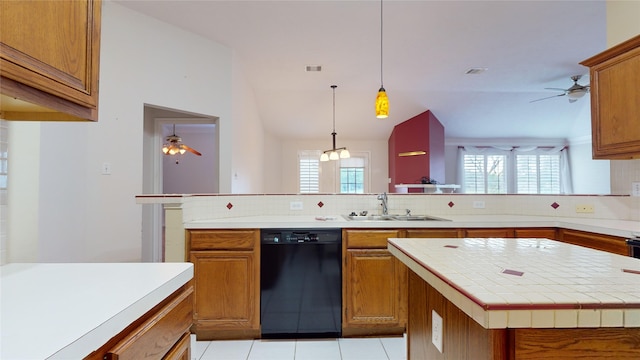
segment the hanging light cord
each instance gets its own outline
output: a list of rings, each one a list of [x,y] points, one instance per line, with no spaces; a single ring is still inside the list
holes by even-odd
[[[332,147],[335,151],[336,147],[336,138],[335,138],[337,134],[335,130],[335,90],[337,86],[338,85],[331,85],[331,87],[333,90],[333,130],[332,134],[333,140],[333,147]]]
[[[381,72],[380,70],[381,76],[381,88],[384,88],[383,83],[383,0],[381,0],[380,7],[380,45],[381,43],[380,48],[381,49],[380,56]]]

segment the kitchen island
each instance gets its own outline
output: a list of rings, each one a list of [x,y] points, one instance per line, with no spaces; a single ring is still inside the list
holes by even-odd
[[[175,339],[183,339],[180,345],[183,354],[189,352],[189,329],[191,322],[193,265],[189,263],[157,263],[21,264],[16,263],[1,266],[1,331],[0,358],[16,360],[25,359],[108,359],[111,354],[133,354],[133,358],[145,358],[134,354],[142,347],[152,346],[155,352],[170,353],[174,346]]]
[[[512,359],[640,359],[640,260],[545,239],[460,238],[455,239],[389,238],[388,250],[409,268],[408,359],[485,359],[489,360]]]

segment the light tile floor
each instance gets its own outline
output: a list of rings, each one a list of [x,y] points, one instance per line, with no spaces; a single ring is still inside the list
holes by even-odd
[[[196,341],[193,334],[192,341],[191,360],[360,360],[364,359],[371,360],[406,360],[406,337],[356,338],[324,339],[278,340],[240,340],[218,341]]]

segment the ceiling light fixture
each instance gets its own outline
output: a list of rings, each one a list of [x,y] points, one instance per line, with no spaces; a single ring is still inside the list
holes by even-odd
[[[332,137],[332,145],[333,143],[332,149],[324,151],[319,160],[325,162],[331,160],[337,160],[343,158],[349,158],[350,154],[346,147],[336,148],[336,136],[337,134],[335,130],[335,90],[338,85],[330,85],[333,90],[333,132],[331,133]]]
[[[381,86],[378,92],[375,103],[376,115],[377,118],[387,118],[389,111],[389,103],[387,95],[383,85],[383,0],[381,0],[380,3],[380,50],[380,63],[381,69],[380,74],[381,82]]]
[[[175,128],[175,124],[173,124],[173,134],[167,137],[165,143],[163,144],[162,151],[165,155],[174,155],[183,154],[188,151],[198,156],[201,156],[201,153],[194,149],[182,143],[182,138],[176,135]]]

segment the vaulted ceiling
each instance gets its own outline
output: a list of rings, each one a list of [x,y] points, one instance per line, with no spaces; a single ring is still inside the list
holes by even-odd
[[[219,1],[123,0],[118,2],[127,7],[205,37],[233,49],[253,90],[260,116],[266,130],[280,137],[307,139],[329,138],[332,125],[332,95],[330,85],[336,84],[336,129],[341,139],[387,139],[393,126],[426,110],[431,110],[443,123],[447,138],[571,138],[589,135],[589,96],[570,104],[566,95],[535,102],[529,101],[564,93],[544,88],[568,88],[573,84],[570,75],[586,75],[578,83],[589,84],[588,69],[577,63],[607,48],[605,0],[575,1],[466,1],[384,0],[383,4],[382,58],[381,54],[381,1],[269,1]],[[390,118],[375,119],[374,100],[381,83],[381,57],[384,82],[390,101]],[[321,72],[305,72],[306,65],[321,65]],[[486,68],[481,74],[465,74],[470,68]]]

